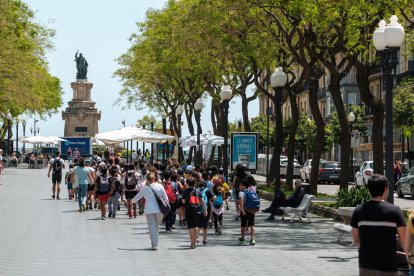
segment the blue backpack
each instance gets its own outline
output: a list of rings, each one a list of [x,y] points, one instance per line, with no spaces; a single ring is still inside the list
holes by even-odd
[[[246,190],[243,191],[245,196],[244,199],[244,208],[247,212],[251,213],[255,213],[259,211],[260,207],[260,200],[256,192],[253,192],[246,189]]]
[[[206,193],[209,189],[207,186],[206,188],[205,188],[202,190],[201,191],[202,198],[205,203],[207,208],[208,208],[208,199]],[[204,210],[201,211],[204,212]],[[201,206],[202,208],[202,205]]]
[[[221,207],[223,203],[223,199],[222,194],[220,191],[216,197],[215,202],[214,200],[213,206],[216,208],[221,208]]]

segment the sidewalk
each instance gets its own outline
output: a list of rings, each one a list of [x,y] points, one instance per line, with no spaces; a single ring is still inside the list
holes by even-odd
[[[347,247],[335,243],[336,234],[332,228],[333,221],[312,215],[310,224],[299,222],[292,224],[287,221],[266,222],[264,213],[257,213],[256,225],[257,229],[256,246],[240,246],[238,240],[240,229],[240,221],[234,221],[235,204],[231,201],[231,210],[224,214],[223,236],[214,236],[214,229],[209,229],[208,246],[192,250],[188,249],[190,244],[186,228],[179,227],[172,233],[164,233],[162,226],[158,251],[151,251],[148,231],[145,217],[141,216],[136,219],[129,219],[123,207],[115,220],[109,219],[102,221],[98,210],[77,213],[77,203],[67,200],[66,186],[62,185],[61,200],[51,200],[51,180],[47,178],[47,169],[39,169],[7,168],[0,178],[0,203],[2,207],[0,211],[0,219],[2,223],[0,227],[0,264],[3,275],[58,275],[75,275],[98,274],[107,275],[120,274],[171,275],[208,274],[241,275],[358,275],[357,248]],[[263,201],[263,208],[270,203]]]

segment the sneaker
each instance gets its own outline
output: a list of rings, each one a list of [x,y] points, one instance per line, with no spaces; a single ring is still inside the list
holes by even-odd
[[[245,240],[244,238],[240,237],[239,240],[240,244],[244,244]]]
[[[106,219],[105,216],[102,216],[101,219],[104,220]]]
[[[82,210],[85,211],[86,211],[86,207],[84,203],[82,206]]]
[[[176,227],[174,223],[172,226],[172,229],[176,229]]]
[[[207,241],[203,241],[203,246],[207,246]]]
[[[219,234],[218,230],[215,230],[215,235],[218,236]]]
[[[270,216],[266,219],[264,220],[268,221],[275,221],[275,220],[274,216]]]
[[[254,246],[256,244],[255,240],[251,240],[250,243],[250,245]]]
[[[198,247],[197,246],[196,244],[191,244],[190,247],[190,249],[194,249]]]
[[[55,198],[58,200],[60,200],[60,197],[58,196]]]
[[[210,228],[212,228],[213,224],[212,221],[209,221],[208,226]]]
[[[55,199],[55,195],[52,195],[52,199]]]
[[[271,211],[270,207],[262,210],[261,211],[266,213],[270,213]]]
[[[154,246],[156,245],[152,246],[152,248],[150,249],[154,250],[158,250],[158,246]]]
[[[109,212],[108,215],[109,218],[112,217],[112,212]]]
[[[226,209],[227,210],[231,209],[227,206]]]

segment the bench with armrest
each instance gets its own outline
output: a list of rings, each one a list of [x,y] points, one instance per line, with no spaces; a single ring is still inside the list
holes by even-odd
[[[311,203],[312,198],[314,198],[314,196],[309,194],[305,194],[303,197],[301,202],[299,206],[295,208],[293,207],[281,207],[279,208],[283,211],[282,220],[284,220],[284,217],[291,214],[291,222],[295,222],[294,221],[295,216],[299,218],[299,220],[302,220],[302,217],[305,217],[308,221],[309,224],[310,220],[307,213]]]

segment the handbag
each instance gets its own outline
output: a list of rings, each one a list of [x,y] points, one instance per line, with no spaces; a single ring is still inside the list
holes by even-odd
[[[162,214],[166,216],[167,215],[168,215],[171,209],[169,202],[164,201],[161,199],[159,197],[155,191],[153,190],[151,186],[149,186],[152,191],[154,194],[156,199],[159,206],[159,208]]]
[[[412,236],[409,243],[408,251],[406,255],[407,262],[412,265],[414,265],[414,237]]]

